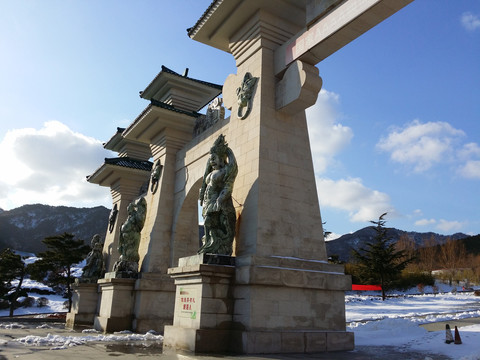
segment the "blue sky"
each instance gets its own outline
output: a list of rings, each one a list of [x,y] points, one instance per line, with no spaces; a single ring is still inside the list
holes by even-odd
[[[323,87],[316,104],[307,111],[322,216],[328,231],[339,234],[355,231],[367,225],[384,212],[388,212],[387,224],[404,230],[448,234],[456,232],[480,234],[480,0],[416,0],[399,12],[317,65],[323,80]],[[185,29],[195,24],[211,0],[74,1],[70,0],[1,0],[0,7],[0,150],[4,158],[0,175],[0,207],[6,210],[30,203],[87,207],[102,205],[112,207],[109,189],[86,183],[85,178],[103,163],[103,158],[113,156],[101,147],[115,132],[117,127],[124,127],[131,123],[148,103],[138,96],[164,65],[180,73],[188,66],[191,77],[222,84],[228,75],[236,72],[233,56],[189,39]]]

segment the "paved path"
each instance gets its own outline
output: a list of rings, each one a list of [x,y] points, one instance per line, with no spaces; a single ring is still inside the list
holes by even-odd
[[[456,326],[459,328],[466,326],[477,325],[475,324],[480,324],[480,317],[476,317],[474,318],[458,319],[446,321],[442,321],[431,323],[424,324],[420,325],[420,326],[424,328],[428,331],[438,331],[445,330],[446,326],[444,325],[449,324],[453,332],[454,326]]]
[[[187,354],[162,354],[162,343],[157,341],[106,342],[91,342],[81,345],[59,350],[53,350],[51,345],[47,346],[27,346],[14,340],[31,335],[44,337],[50,334],[64,336],[85,336],[81,332],[65,329],[64,323],[48,323],[49,328],[38,328],[39,323],[22,322],[23,328],[8,329],[0,327],[0,360],[22,359],[27,360],[81,360],[118,359],[122,360],[152,358],[163,360],[216,360],[220,359],[259,360],[277,359],[286,360],[308,359],[341,360],[424,360],[429,358],[437,360],[446,360],[450,358],[433,354],[419,353],[406,353],[397,348],[387,346],[379,347],[358,346],[355,351],[345,352],[336,352],[316,354],[301,354],[254,356],[237,356],[223,355],[207,356]]]

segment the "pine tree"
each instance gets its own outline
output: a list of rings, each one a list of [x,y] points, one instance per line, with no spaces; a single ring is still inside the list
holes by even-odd
[[[0,253],[0,298],[4,303],[8,303],[9,309],[9,316],[12,317],[14,313],[14,310],[17,306],[17,299],[22,296],[26,296],[26,292],[22,288],[23,280],[25,276],[25,265],[21,256],[15,253],[11,250],[7,248]],[[15,285],[11,285],[14,280],[19,282]]]
[[[62,287],[66,288],[66,296],[68,300],[68,310],[71,311],[72,297],[71,285],[75,280],[72,274],[72,266],[83,260],[90,250],[90,246],[84,244],[83,240],[75,240],[73,234],[65,233],[64,234],[45,238],[42,242],[47,246],[47,251],[39,253],[38,256],[41,258],[31,265],[29,269],[32,279],[43,282],[52,287]]]
[[[374,241],[366,244],[366,247],[358,250],[353,249],[353,254],[359,265],[363,280],[369,283],[380,284],[382,288],[382,300],[386,299],[385,291],[390,288],[393,282],[398,278],[402,271],[413,259],[408,257],[404,250],[395,250],[395,244],[390,242],[391,238],[388,236],[384,218],[388,213],[384,213],[379,217],[378,221],[369,221],[377,226],[372,226],[376,233]]]

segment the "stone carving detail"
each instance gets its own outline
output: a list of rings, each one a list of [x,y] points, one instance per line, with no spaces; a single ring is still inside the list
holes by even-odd
[[[113,232],[117,217],[118,213],[118,207],[116,203],[110,213],[109,218],[109,232],[111,233]]]
[[[224,135],[220,135],[210,150],[210,157],[207,164],[199,197],[204,223],[205,236],[202,239],[203,245],[198,251],[199,254],[204,253],[228,255],[232,254],[232,245],[235,234],[236,214],[232,199],[232,193],[235,179],[238,172],[237,163],[233,152],[225,141]]]
[[[78,279],[80,283],[96,283],[98,279],[103,277],[105,272],[104,266],[103,249],[103,243],[101,240],[100,235],[97,234],[92,237],[91,243],[91,250],[86,258],[86,264],[83,269],[82,276]]]
[[[319,92],[322,86],[322,80],[319,75],[319,71],[317,67],[297,60],[288,67],[281,81],[276,84],[276,94],[275,103],[276,109],[288,114],[293,115],[302,111],[316,103]]]
[[[156,163],[151,175],[151,191],[153,194],[157,191],[160,178],[161,178],[163,167],[160,160],[159,159]]]
[[[254,77],[248,72],[244,76],[241,86],[237,88],[236,92],[237,94],[237,99],[238,109],[237,114],[238,118],[242,119],[242,120],[246,118],[250,113],[252,108],[252,98],[256,83],[258,78]]]
[[[223,105],[223,99],[218,97],[209,104],[206,115],[202,115],[197,118],[195,123],[194,130],[194,136],[196,136],[203,132],[207,129],[212,126],[219,121],[222,121],[225,117],[225,109]]]
[[[127,218],[120,228],[120,237],[118,250],[120,254],[119,260],[114,264],[113,271],[118,273],[121,272],[122,277],[136,277],[138,270],[139,255],[138,251],[140,242],[141,232],[145,222],[147,206],[144,196],[129,204],[127,208]]]
[[[223,105],[223,99],[219,97],[217,97],[209,104],[206,115],[207,121],[211,122],[213,124],[219,121],[219,120],[223,120],[225,116],[225,109]]]

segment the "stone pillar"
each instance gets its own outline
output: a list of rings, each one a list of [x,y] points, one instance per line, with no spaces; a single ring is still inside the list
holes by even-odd
[[[242,206],[236,244],[235,306],[233,319],[237,329],[234,333],[233,350],[242,353],[271,353],[308,352],[353,349],[353,333],[346,333],[344,291],[351,288],[350,276],[345,276],[342,266],[328,264],[305,113],[305,108],[314,104],[321,86],[321,80],[316,67],[300,62],[293,63],[280,80],[274,76],[274,50],[288,39],[295,31],[291,24],[261,9],[230,38],[230,49],[237,63],[237,74],[228,76],[224,86],[224,103],[231,111],[229,143],[237,155],[239,171],[233,195]],[[236,117],[238,106],[236,91],[247,72],[258,79],[253,95],[251,113],[243,120]]]
[[[98,307],[99,292],[97,283],[80,283],[72,285],[73,294],[72,297],[72,310],[67,314],[66,321],[66,327],[72,329],[78,325],[93,325],[95,316],[98,312],[97,305]]]
[[[115,263],[119,258],[118,245],[119,245],[120,231],[121,226],[127,217],[127,206],[138,197],[141,188],[145,181],[148,181],[148,177],[142,176],[135,177],[135,176],[128,177],[123,176],[118,179],[118,181],[111,185],[111,191],[113,206],[117,205],[118,211],[117,217],[112,231],[111,233],[107,227],[103,251],[105,256],[105,267],[107,272],[111,272]]]
[[[314,104],[322,83],[317,68],[308,65],[294,71],[296,76],[288,76],[296,81],[277,79],[273,72],[273,51],[290,36],[288,24],[268,13],[260,11],[244,25],[230,41],[231,50],[237,62],[237,74],[228,76],[224,86],[224,103],[232,112],[227,140],[237,156],[239,171],[235,185],[234,196],[243,206],[237,240],[236,256],[285,256],[316,260],[327,260],[309,139],[304,107]],[[244,75],[248,72],[258,79],[253,96],[251,114],[243,121],[236,116],[238,107],[236,91],[241,85]],[[310,86],[310,91],[302,91],[302,85]],[[295,97],[301,100],[307,97],[309,101],[294,101]],[[282,29],[282,33],[274,33],[274,29]],[[279,92],[279,102],[275,92]]]
[[[211,256],[202,254],[180,259],[178,267],[169,269],[169,273],[175,281],[176,288],[174,322],[172,326],[166,326],[164,333],[164,350],[177,349],[195,352],[231,352],[231,335],[233,312],[232,283],[235,271],[235,267],[231,265],[216,265],[204,264],[204,258],[208,257],[232,261],[233,258],[226,256]]]
[[[94,325],[95,329],[105,332],[112,332],[132,329],[134,298],[134,293],[135,279],[119,278],[108,278],[107,272],[107,278],[98,280],[101,294],[101,299],[99,309],[99,313],[94,320]]]
[[[134,313],[135,314],[134,329],[140,332],[151,330],[162,331],[165,325],[171,325],[173,321],[173,315],[175,295],[175,287],[172,278],[167,274],[167,270],[173,261],[171,252],[174,192],[176,172],[175,171],[176,155],[179,149],[191,138],[192,134],[166,127],[161,133],[152,139],[150,146],[153,156],[154,165],[159,160],[163,167],[158,186],[154,194],[150,188],[146,198],[149,207],[139,250],[141,260],[139,277],[135,286],[136,293]],[[194,246],[191,250],[196,251]]]

